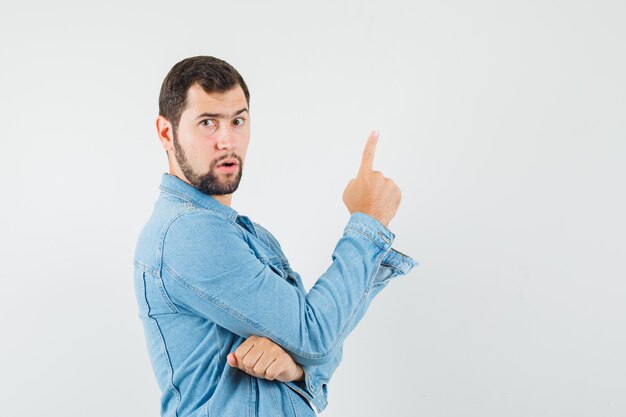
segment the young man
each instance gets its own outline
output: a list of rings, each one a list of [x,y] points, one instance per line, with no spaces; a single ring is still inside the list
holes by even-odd
[[[169,160],[169,174],[163,174],[160,192],[153,211],[137,242],[134,274],[136,294],[152,365],[162,392],[161,415],[169,416],[315,416],[314,406],[320,413],[327,405],[327,386],[342,357],[342,343],[363,316],[372,300],[388,283],[391,278],[408,273],[417,263],[391,247],[395,235],[386,227],[400,204],[400,190],[391,180],[372,170],[377,134],[373,132],[366,145],[358,174],[345,188],[343,200],[351,215],[332,255],[333,262],[307,293],[299,274],[292,270],[277,240],[263,227],[231,208],[231,201],[241,179],[250,133],[249,92],[244,80],[231,65],[214,57],[198,56],[178,62],[165,77],[160,94],[157,133]]]

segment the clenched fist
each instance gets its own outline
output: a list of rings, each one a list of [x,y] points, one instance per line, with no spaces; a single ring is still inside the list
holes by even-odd
[[[252,376],[269,380],[277,380],[282,382],[297,381],[303,380],[304,376],[304,369],[292,359],[290,355],[286,352],[277,344],[270,339],[256,335],[252,335],[241,344],[235,351],[230,353],[227,357],[227,361],[230,366],[236,367]]]
[[[343,194],[343,201],[350,213],[361,212],[371,216],[386,226],[396,214],[401,200],[401,192],[399,187],[390,179],[383,176],[381,172],[373,170],[373,164],[378,136],[378,132],[372,132],[369,137],[363,152],[361,164],[357,176],[349,182]]]

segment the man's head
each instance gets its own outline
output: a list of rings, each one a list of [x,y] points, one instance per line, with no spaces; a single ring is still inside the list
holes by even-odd
[[[163,82],[159,98],[159,116],[157,120],[157,130],[164,149],[167,151],[171,174],[175,175],[207,194],[215,196],[230,195],[237,189],[242,175],[243,163],[250,136],[249,117],[249,94],[248,89],[241,75],[230,65],[222,60],[207,56],[198,56],[183,60],[175,65],[170,71]],[[221,201],[230,205],[230,197]],[[235,164],[231,167],[222,165],[231,162]]]

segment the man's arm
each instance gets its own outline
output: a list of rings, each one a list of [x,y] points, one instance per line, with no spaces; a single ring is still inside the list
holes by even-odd
[[[333,253],[331,265],[305,296],[300,290],[283,279],[270,267],[269,260],[257,258],[247,242],[247,236],[232,220],[211,212],[190,206],[189,210],[172,221],[164,232],[162,256],[159,260],[165,289],[176,302],[238,335],[246,338],[254,334],[269,338],[290,352],[298,363],[305,365],[316,365],[330,361],[345,338],[363,316],[371,300],[370,293],[392,277],[405,274],[417,264],[414,260],[390,248],[395,236],[386,226],[395,215],[400,202],[400,190],[391,179],[385,178],[380,171],[373,171],[373,162],[378,135],[373,131],[364,149],[358,175],[350,181],[343,194],[343,200],[352,215]]]
[[[326,393],[326,388],[332,377],[342,358],[342,349],[340,347],[332,360],[320,365],[311,366],[304,365],[306,380],[296,379],[287,384],[294,388],[299,388],[300,393],[312,400],[311,397],[321,391],[325,401],[327,400]],[[254,222],[254,225],[259,234],[259,238],[265,242],[279,257],[283,268],[289,277],[293,279],[300,290],[306,295],[308,292],[299,273],[293,270],[286,255],[283,250],[278,240],[273,234],[259,223]],[[390,280],[379,281],[369,293],[368,297],[373,299],[378,293]],[[386,274],[386,269],[391,267],[381,263],[378,274],[382,276]],[[247,351],[245,344],[241,344],[235,351],[241,355]],[[238,365],[239,369],[246,371],[245,367]],[[274,343],[269,339],[264,339],[271,344]],[[235,358],[235,352],[230,354]],[[297,385],[296,382],[302,382]],[[291,368],[289,363],[288,367]]]
[[[361,212],[353,213],[333,253],[331,265],[306,295],[282,278],[263,260],[257,258],[248,245],[242,230],[234,223],[207,211],[193,209],[176,219],[169,227],[164,240],[162,267],[163,282],[165,289],[174,302],[245,338],[254,334],[269,338],[291,353],[296,362],[305,365],[318,365],[330,360],[347,335],[361,318],[371,300],[368,295],[374,286],[392,277],[405,274],[416,265],[415,261],[390,249],[395,235],[376,220]],[[394,265],[393,270],[381,267],[381,263]]]
[[[258,370],[255,372],[245,368],[242,363],[238,363],[234,352],[229,354],[228,361],[231,366],[236,366],[243,371],[253,376],[266,379],[273,379],[276,372],[294,373],[296,377],[282,381],[292,389],[298,392],[310,401],[320,412],[324,410],[328,403],[328,385],[335,371],[341,362],[343,354],[343,344],[339,347],[330,361],[317,365],[300,365],[294,362],[289,355],[270,339],[253,335],[237,347],[236,352],[245,357],[250,354],[246,345],[251,340],[255,347],[260,346],[264,352],[262,358],[272,349],[278,349],[289,358],[281,362],[282,369],[273,368],[272,374],[269,378]],[[388,284],[389,280],[385,280],[374,286],[368,295],[372,299]],[[299,287],[306,294],[300,275],[296,272],[292,271]],[[269,232],[265,231],[272,240],[273,245],[283,254],[279,244]],[[298,367],[303,373],[296,373]],[[381,269],[390,267],[381,265]],[[259,362],[253,368],[259,367]],[[257,356],[253,355],[253,362]],[[261,228],[259,224],[254,224]],[[263,365],[259,368],[264,369]],[[260,339],[261,343],[257,344]]]
[[[282,372],[293,372],[296,367],[302,372],[297,377],[283,382],[292,389],[298,392],[306,398],[321,412],[326,406],[328,401],[327,392],[327,386],[341,361],[343,353],[343,345],[340,345],[331,360],[325,363],[317,365],[302,365],[284,360]],[[308,292],[299,273],[293,270],[279,242],[270,231],[266,229],[260,224],[255,222],[254,225],[258,233],[258,237],[272,249],[280,258],[284,272],[293,280],[302,293],[306,296]],[[259,372],[252,372],[236,360],[236,354],[245,355],[244,359],[250,354],[246,345],[252,338],[259,340],[265,343],[254,343],[255,349],[258,345],[265,349],[262,359],[273,348],[280,347],[269,339],[253,335],[237,347],[235,351],[230,353],[228,357],[230,366],[235,366],[252,376],[264,378]],[[375,291],[370,291],[370,297],[374,296]],[[255,360],[257,355],[253,355],[251,360]],[[274,366],[274,372],[278,371]],[[263,364],[259,367],[263,369]],[[259,366],[258,362],[255,367]]]
[[[271,380],[277,379],[306,398],[320,412],[324,410],[328,403],[327,384],[342,358],[342,347],[341,345],[332,360],[323,364],[314,366],[303,366],[296,363],[287,352],[268,338],[252,335],[236,349],[244,348],[243,361],[238,360],[234,353],[230,353],[226,359],[229,365],[240,369],[253,377]],[[243,364],[250,355],[248,365]],[[250,344],[254,347],[249,349]],[[267,363],[271,362],[268,368]]]

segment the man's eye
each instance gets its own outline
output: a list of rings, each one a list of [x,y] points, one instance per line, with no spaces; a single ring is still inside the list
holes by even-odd
[[[211,119],[205,119],[200,122],[201,125],[208,126],[214,126],[215,124],[213,120]]]
[[[245,121],[245,118],[237,118],[235,119],[234,119],[233,123],[237,125],[243,125]]]

